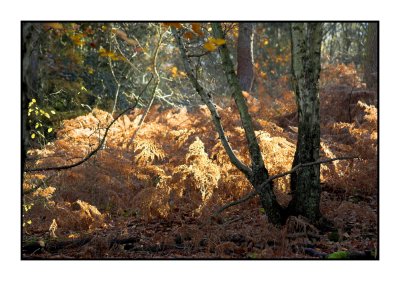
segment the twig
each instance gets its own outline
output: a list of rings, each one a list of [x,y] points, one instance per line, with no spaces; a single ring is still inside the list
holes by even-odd
[[[156,77],[155,83],[151,97],[151,99],[146,108],[138,124],[138,126],[136,130],[132,136],[127,146],[129,148],[132,144],[140,129],[146,117],[147,116],[154,101],[156,94],[160,81],[160,77],[157,68],[157,59],[158,55],[161,45],[163,37],[166,32],[161,33],[161,27],[160,25],[159,33],[159,37],[154,54],[152,60],[152,70]]]
[[[39,168],[25,169],[24,172],[49,171],[50,170],[63,170],[72,168],[77,166],[80,165],[88,160],[99,151],[102,147],[104,143],[109,130],[111,127],[118,119],[120,117],[127,112],[132,110],[136,107],[141,96],[145,91],[150,83],[153,77],[152,75],[151,78],[137,98],[135,103],[133,106],[126,109],[119,114],[106,128],[103,136],[98,146],[93,150],[85,157],[81,160],[75,163],[68,165],[61,166],[55,167],[45,167]]]
[[[318,161],[301,164],[301,163],[297,165],[289,171],[278,174],[267,179],[259,188],[260,189],[261,189],[275,179],[291,174],[304,167],[320,164],[327,163],[339,160],[358,159],[360,158],[357,156],[342,156],[344,157],[339,157],[328,159],[318,160]],[[231,202],[225,205],[219,209],[213,214],[215,215],[213,216],[218,215],[228,208],[242,203],[254,197],[259,193],[255,190],[256,191],[252,191],[240,199],[236,201]]]
[[[228,208],[229,208],[236,205],[240,204],[247,201],[248,200],[254,197],[258,194],[257,191],[251,191],[251,192],[247,194],[247,195],[236,201],[231,202],[225,205],[216,211],[214,215],[218,215]]]

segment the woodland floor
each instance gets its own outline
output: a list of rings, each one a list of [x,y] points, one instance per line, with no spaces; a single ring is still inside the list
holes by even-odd
[[[209,223],[195,219],[189,214],[181,214],[180,221],[169,221],[165,220],[145,221],[133,218],[119,219],[119,221],[114,221],[106,228],[88,232],[84,231],[79,233],[79,238],[50,238],[45,235],[37,234],[24,237],[25,241],[44,241],[46,245],[44,248],[38,246],[24,249],[22,257],[26,259],[175,259],[322,259],[323,255],[339,251],[347,251],[365,253],[377,251],[377,228],[375,224],[365,220],[362,214],[365,208],[369,216],[376,216],[377,202],[375,197],[362,198],[352,197],[345,199],[343,195],[324,192],[322,203],[322,209],[338,208],[338,211],[325,212],[326,216],[332,219],[342,216],[346,221],[339,230],[339,234],[326,233],[322,235],[312,229],[307,229],[307,224],[300,219],[293,219],[290,225],[285,226],[280,229],[267,224],[264,216],[259,210],[256,203],[244,204],[243,209],[227,213],[225,221],[213,221]],[[344,209],[346,209],[346,216],[343,216]],[[360,210],[357,215],[354,210]]]
[[[194,259],[319,259],[336,251],[347,251],[376,257],[378,250],[378,216],[377,121],[376,94],[364,90],[327,85],[321,95],[321,156],[330,158],[355,154],[361,159],[321,165],[322,196],[321,201],[322,214],[333,222],[338,231],[322,233],[303,218],[291,216],[283,227],[276,227],[268,223],[265,215],[256,198],[226,210],[217,218],[212,216],[218,208],[247,194],[251,188],[244,176],[231,165],[213,129],[209,114],[203,106],[190,108],[164,109],[157,105],[153,107],[129,147],[131,137],[137,129],[143,109],[136,109],[128,115],[124,115],[111,127],[105,147],[83,164],[68,170],[26,173],[23,183],[23,198],[22,259]],[[297,136],[295,105],[292,93],[283,93],[279,99],[255,99],[246,95],[265,162],[272,175],[290,170]],[[89,153],[99,142],[99,137],[113,118],[108,113],[96,109],[86,115],[65,121],[57,131],[57,138],[43,148],[29,151],[28,168],[66,165],[76,162]],[[239,118],[231,100],[217,101],[225,130],[230,142],[243,162],[249,162]],[[289,178],[280,178],[274,184],[279,203],[286,206],[291,196],[288,192]]]

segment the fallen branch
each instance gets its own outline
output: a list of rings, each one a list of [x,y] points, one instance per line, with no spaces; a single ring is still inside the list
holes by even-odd
[[[44,251],[51,253],[55,253],[60,251],[65,250],[81,247],[89,243],[95,236],[87,236],[82,238],[72,239],[62,239],[52,240],[46,241],[41,239],[36,241],[23,242],[22,247],[22,252],[25,254],[30,254],[41,253]],[[109,247],[110,248],[116,244],[121,245],[125,245],[129,244],[131,248],[134,247],[130,245],[140,241],[140,237],[133,236],[132,237],[120,238],[114,238],[108,241]]]
[[[72,168],[80,165],[87,161],[101,149],[104,143],[107,136],[108,132],[111,127],[118,119],[120,117],[127,112],[132,110],[136,107],[141,96],[145,91],[153,78],[153,76],[151,76],[151,78],[137,98],[135,103],[133,106],[126,109],[119,114],[106,128],[103,136],[100,142],[97,147],[93,150],[85,157],[81,160],[75,163],[67,165],[55,167],[50,167],[34,168],[30,169],[30,168],[24,170],[24,172],[35,172],[40,171],[59,170],[63,170]]]
[[[48,252],[53,253],[57,252],[61,250],[70,249],[74,248],[81,247],[91,241],[93,237],[89,236],[83,238],[75,239],[68,239],[52,240],[46,241],[41,239],[37,241],[22,242],[22,252],[25,254],[33,254],[37,252],[41,252],[44,250]]]
[[[339,157],[328,159],[318,160],[318,161],[301,164],[301,163],[292,168],[290,171],[284,172],[271,177],[266,180],[259,188],[260,190],[268,184],[275,179],[291,174],[304,167],[320,164],[327,163],[339,160],[359,159],[359,157],[355,156],[342,156],[344,157]],[[224,211],[225,210],[231,207],[245,202],[254,197],[259,193],[255,190],[256,191],[252,191],[240,199],[229,203],[225,205],[219,209],[213,214],[215,215],[213,216],[218,215]]]

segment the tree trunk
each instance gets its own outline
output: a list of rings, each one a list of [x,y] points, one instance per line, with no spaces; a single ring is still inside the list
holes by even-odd
[[[22,138],[21,149],[22,171],[24,170],[26,157],[26,153],[28,148],[29,142],[28,122],[27,121],[29,100],[37,97],[39,81],[38,76],[38,50],[34,50],[38,47],[34,46],[37,42],[39,38],[38,29],[31,23],[22,23],[22,56],[23,54],[22,63],[22,86],[21,90],[22,94],[22,103],[21,120],[22,124],[21,133]]]
[[[251,116],[250,116],[246,102],[242,94],[242,89],[240,85],[239,80],[234,70],[233,64],[231,60],[229,51],[226,45],[222,45],[219,49],[225,74],[227,78],[228,83],[233,90],[233,97],[238,108],[243,128],[244,128],[252,164],[252,173],[247,177],[259,195],[261,204],[264,209],[269,220],[275,224],[280,224],[284,221],[282,208],[277,201],[273,190],[273,186],[272,182],[265,185],[262,184],[270,177],[265,166],[253,127]],[[215,38],[220,38],[225,39],[220,23],[212,23],[212,27]]]
[[[239,25],[239,34],[237,46],[237,74],[242,90],[245,91],[250,92],[253,82],[254,78],[253,61],[253,23],[240,22]]]
[[[377,90],[378,66],[378,23],[374,22],[370,22],[372,23],[368,23],[367,37],[366,42],[366,54],[364,64],[364,69],[365,81],[369,89]]]
[[[298,139],[293,167],[300,163],[313,162],[319,160],[320,140],[320,125],[319,104],[318,81],[321,67],[320,64],[320,59],[322,35],[322,23],[296,23],[291,25],[292,51],[292,72],[298,110]],[[319,205],[320,201],[320,165],[313,165],[302,169],[297,173],[291,175],[291,188],[294,197],[289,206],[289,211],[296,215],[301,215],[315,222],[321,217]]]

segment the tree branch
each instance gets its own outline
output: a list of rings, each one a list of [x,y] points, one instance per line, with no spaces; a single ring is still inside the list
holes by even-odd
[[[263,170],[265,167],[262,155],[257,140],[252,122],[252,119],[249,113],[245,98],[244,98],[238,77],[237,77],[233,63],[230,57],[230,53],[226,44],[219,46],[219,51],[221,56],[222,64],[229,86],[233,89],[233,96],[240,115],[241,120],[243,129],[244,129],[248,147],[249,152],[252,163],[252,169]],[[214,22],[213,21],[212,26],[213,33],[215,38],[226,39],[220,23]]]
[[[147,87],[150,83],[153,78],[153,76],[151,76],[151,78],[137,98],[135,103],[133,106],[126,109],[119,114],[106,128],[103,136],[100,142],[97,147],[93,150],[85,157],[81,160],[75,163],[68,165],[61,166],[55,167],[50,167],[34,168],[30,169],[30,168],[24,170],[24,172],[35,172],[40,171],[59,170],[63,170],[72,168],[82,164],[88,160],[100,150],[104,143],[107,136],[108,132],[111,127],[118,119],[120,117],[127,112],[132,110],[136,107],[141,96],[145,91]]]
[[[143,124],[145,119],[148,114],[153,103],[155,99],[156,93],[157,90],[160,82],[160,77],[157,68],[157,59],[158,55],[162,42],[163,37],[166,32],[161,33],[161,26],[159,26],[159,38],[152,59],[152,70],[155,75],[156,81],[155,79],[155,84],[151,95],[151,99],[146,108],[138,124],[138,126],[136,130],[131,137],[131,138],[127,146],[129,148],[132,144],[140,129]]]
[[[214,103],[212,102],[212,98],[210,94],[206,93],[203,87],[199,83],[195,76],[194,77],[194,72],[189,62],[190,60],[184,46],[181,38],[174,27],[171,28],[181,53],[185,70],[188,77],[194,87],[204,103],[205,103],[211,114],[214,125],[218,133],[224,148],[227,153],[230,160],[237,168],[247,176],[251,175],[252,172],[251,169],[239,160],[233,151],[227,139],[222,125],[220,119],[221,119],[216,108]]]
[[[275,179],[291,174],[304,167],[309,166],[320,164],[327,163],[339,160],[359,159],[359,157],[357,156],[342,156],[344,157],[339,157],[328,159],[318,160],[318,161],[301,164],[301,163],[292,168],[290,171],[284,172],[271,177],[261,185],[259,189],[260,189]],[[243,203],[256,196],[259,193],[256,191],[252,191],[240,199],[229,203],[218,209],[214,214],[215,215],[213,216],[218,215],[224,211],[225,210],[233,206]]]

